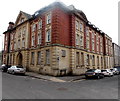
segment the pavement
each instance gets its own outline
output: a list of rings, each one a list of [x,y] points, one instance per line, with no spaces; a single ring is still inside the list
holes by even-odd
[[[85,79],[85,76],[84,75],[78,76],[68,76],[56,77],[45,75],[43,75],[38,73],[30,72],[26,72],[26,75],[32,77],[45,80],[49,81],[58,82],[72,82],[73,81]]]

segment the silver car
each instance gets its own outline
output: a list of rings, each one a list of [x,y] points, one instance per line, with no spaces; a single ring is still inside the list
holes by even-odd
[[[21,66],[10,66],[12,67],[8,68],[7,72],[10,73],[14,74],[17,73],[21,74],[25,74],[26,70],[26,69]]]
[[[110,70],[112,71],[114,75],[118,75],[119,73],[119,72],[117,68],[111,68]]]
[[[114,75],[112,71],[109,69],[103,69],[105,70],[101,70],[104,75],[105,76],[109,76],[110,77]]]

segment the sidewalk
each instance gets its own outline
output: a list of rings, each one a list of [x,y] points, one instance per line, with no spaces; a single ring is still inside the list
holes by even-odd
[[[66,76],[60,77],[56,77],[45,75],[40,74],[32,72],[26,72],[26,75],[31,77],[35,77],[36,78],[50,81],[57,82],[71,82],[76,80],[80,80],[85,78],[85,76]]]

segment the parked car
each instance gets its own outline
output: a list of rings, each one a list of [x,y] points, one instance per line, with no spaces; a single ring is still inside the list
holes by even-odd
[[[2,70],[2,69],[5,65],[6,64],[2,64],[0,67],[0,70]]]
[[[120,67],[118,66],[119,67],[113,67],[118,69],[117,70],[119,71],[119,75],[120,73]]]
[[[4,63],[2,66],[2,70],[3,72],[7,72],[8,68],[10,68],[10,65],[6,65]]]
[[[112,71],[114,75],[118,75],[119,73],[119,72],[117,68],[111,68],[110,70]]]
[[[104,74],[102,73],[100,69],[90,69],[85,72],[85,77],[88,78],[92,77],[94,78],[101,79],[99,78],[104,78]]]
[[[9,73],[16,74],[25,74],[26,70],[27,69],[23,68],[23,66],[10,66],[12,67],[8,68],[7,72]]]
[[[114,75],[112,71],[109,69],[103,69],[105,70],[101,70],[101,71],[104,75],[105,76],[113,76]]]

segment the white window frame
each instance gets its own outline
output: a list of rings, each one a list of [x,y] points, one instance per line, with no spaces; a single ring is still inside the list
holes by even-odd
[[[76,66],[79,66],[80,62],[80,53],[78,52],[76,52]]]
[[[84,23],[80,22],[80,31],[83,32],[83,24]]]
[[[38,29],[41,29],[42,27],[42,20],[39,20],[38,25]]]
[[[35,54],[34,52],[31,52],[31,64],[34,65],[34,64],[35,60],[34,62]]]
[[[86,28],[86,36],[89,37],[89,28]]]
[[[95,66],[95,56],[93,54],[92,59],[92,66]]]
[[[62,57],[66,57],[66,50],[62,50]]]
[[[51,29],[47,29],[49,30],[46,30],[46,42],[50,42],[51,40]],[[49,33],[48,34],[48,32],[49,32]]]
[[[12,48],[13,44],[11,42],[10,46],[10,50],[12,50]]]
[[[79,45],[79,34],[76,34],[76,45]]]
[[[26,27],[24,26],[23,28],[22,35],[25,35],[26,31]]]
[[[11,36],[11,40],[13,40],[13,36],[14,34],[12,32]]]
[[[40,65],[41,63],[41,53],[42,52],[38,51],[37,56],[37,64]]]
[[[94,37],[95,33],[93,31],[92,33],[92,39],[94,39]]]
[[[34,46],[35,42],[35,36],[32,36],[32,46]]]
[[[21,27],[19,30],[19,35],[20,37],[22,32],[21,31]]]
[[[25,45],[25,39],[22,39],[22,46],[24,49]]]
[[[79,28],[79,21],[77,19],[75,24],[77,31]]]
[[[20,22],[22,22],[20,23],[24,22],[25,18],[21,18]]]
[[[14,42],[14,50],[16,50],[16,42]]]
[[[50,24],[51,22],[51,13],[48,13],[46,16],[46,20],[47,24]]]
[[[50,50],[48,50],[50,49],[46,50],[46,65],[50,65]]]
[[[83,66],[85,62],[84,59],[84,54],[85,53],[81,52],[81,65]]]
[[[89,66],[90,64],[90,57],[88,53],[86,56],[86,65]]]
[[[84,36],[80,35],[80,46],[83,46],[83,37]]]
[[[92,42],[92,48],[93,52],[95,48],[95,44],[93,40]]]
[[[42,42],[42,34],[40,30],[38,33],[38,44],[39,46]]]
[[[86,48],[89,49],[89,39],[87,39],[86,42]]]
[[[33,33],[36,29],[36,24],[33,24],[32,27],[32,31]]]
[[[20,40],[18,40],[18,50],[20,47]]]
[[[7,41],[7,36],[6,34],[5,41]]]

